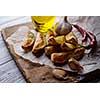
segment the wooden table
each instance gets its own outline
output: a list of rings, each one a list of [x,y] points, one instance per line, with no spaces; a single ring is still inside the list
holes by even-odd
[[[1,36],[1,33],[0,36],[0,83],[26,83],[26,82],[21,73],[17,67],[11,56],[8,51],[7,47],[6,47],[4,42]],[[31,22],[31,18],[27,16],[28,17],[24,16],[16,16],[18,17],[14,16],[4,16],[0,17],[0,30],[4,28],[18,24],[29,22]]]
[[[0,82],[3,83],[25,83],[25,81],[22,75],[17,67],[15,63],[12,59],[12,58],[9,53],[1,36],[1,33],[0,36]],[[1,16],[0,19],[0,30],[4,28],[18,24],[29,22],[31,21],[30,17],[26,16],[28,17],[22,16],[16,16],[18,17],[14,16]]]

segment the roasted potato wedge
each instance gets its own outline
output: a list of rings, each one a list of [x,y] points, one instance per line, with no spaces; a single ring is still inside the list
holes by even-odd
[[[58,36],[54,38],[57,44],[61,44],[65,42],[65,36],[63,34],[62,36]]]
[[[62,51],[66,51],[64,52],[68,51],[73,50],[77,47],[75,45],[68,43],[65,42],[61,44],[61,47]]]
[[[66,42],[76,45],[78,44],[78,40],[74,33],[72,32],[71,32],[67,34],[66,37]]]
[[[56,42],[54,40],[54,36],[55,36],[53,31],[51,30],[49,30],[46,35],[46,41],[47,45],[52,45],[53,43],[51,42]]]
[[[58,53],[52,53],[51,56],[51,61],[56,64],[64,64],[66,61],[67,63],[67,61],[71,56],[72,58],[72,52],[62,52]]]
[[[58,44],[55,39],[54,36],[50,36],[52,37],[49,37],[47,41],[47,45],[57,46]]]
[[[56,37],[52,36],[48,38],[48,40],[47,44],[50,45],[60,45],[60,44],[65,42],[65,36],[63,34],[62,36],[58,36]]]
[[[80,47],[80,48],[75,49],[73,54],[73,58],[76,58],[74,59],[79,60],[83,58],[85,52],[85,48],[84,47]]]
[[[71,57],[68,61],[68,64],[71,69],[77,71],[82,71],[83,69],[83,68],[76,59],[72,58]]]
[[[39,56],[43,53],[44,49],[44,48],[46,45],[46,41],[45,36],[41,33],[38,32],[36,38],[32,51],[33,54],[37,56]]]
[[[45,48],[45,53],[48,57],[49,56],[53,53],[57,52],[57,47],[55,46],[48,46],[46,47]]]
[[[35,40],[34,35],[33,33],[29,31],[27,34],[25,39],[22,45],[22,47],[25,51],[26,52],[31,51]]]
[[[49,37],[52,36],[57,36],[57,35],[53,29],[49,29],[47,33],[47,34]]]

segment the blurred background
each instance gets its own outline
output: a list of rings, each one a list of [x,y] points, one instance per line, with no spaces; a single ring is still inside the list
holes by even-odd
[[[31,22],[31,17],[29,16],[0,16],[0,29],[11,26],[22,23]]]

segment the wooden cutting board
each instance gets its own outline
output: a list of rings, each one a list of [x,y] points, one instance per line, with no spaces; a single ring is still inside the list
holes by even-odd
[[[2,36],[9,51],[12,56],[12,57],[20,70],[22,73],[27,82],[38,83],[70,83],[74,82],[72,83],[81,82],[94,82],[98,80],[100,80],[100,71],[99,69],[95,70],[94,71],[89,73],[82,76],[76,74],[70,73],[69,75],[69,79],[65,80],[59,80],[53,77],[52,72],[52,68],[50,66],[44,65],[36,64],[24,59],[17,55],[15,53],[12,45],[7,44],[6,39],[12,34],[21,26],[28,26],[31,30],[33,27],[32,23],[24,23],[26,24],[22,24],[6,28],[1,31],[2,32]]]

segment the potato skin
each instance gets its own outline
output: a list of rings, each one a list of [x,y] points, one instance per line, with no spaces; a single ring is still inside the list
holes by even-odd
[[[22,49],[23,48],[25,52],[28,52],[32,50],[34,42],[34,40],[30,39],[28,39],[24,41],[22,45]]]
[[[57,46],[58,44],[55,39],[54,36],[50,36],[47,41],[47,45],[52,46]]]
[[[45,48],[45,54],[48,56],[50,56],[52,53],[57,52],[57,47],[53,46],[48,46],[46,47]]]
[[[77,47],[75,45],[68,43],[65,42],[61,44],[61,47],[62,51],[66,52],[69,51],[73,50]]]
[[[83,58],[85,52],[85,48],[81,47],[82,48],[78,48],[74,50],[73,57],[74,58],[77,60],[79,60]]]
[[[72,53],[70,52],[61,52],[59,53],[52,53],[51,56],[51,61],[56,64],[62,64],[66,63],[68,59],[72,56]]]
[[[77,60],[73,58],[71,58],[68,60],[68,64],[71,69],[75,71],[82,71],[83,69],[83,68]]]
[[[38,32],[36,38],[32,51],[32,53],[38,57],[39,56],[41,56],[44,51],[44,47],[46,46],[46,40],[43,34],[42,34]]]
[[[54,38],[56,36],[54,31],[53,30],[49,30],[46,35],[46,39],[47,45],[56,45],[57,44]]]
[[[74,33],[72,32],[71,32],[67,34],[66,37],[66,42],[70,43],[74,45],[77,45],[78,44],[78,40]]]
[[[56,43],[61,44],[65,42],[65,36],[63,34],[62,36],[58,36],[54,38],[56,42]]]
[[[23,48],[25,52],[28,52],[32,50],[33,45],[35,41],[34,34],[33,33],[29,31],[27,34],[25,39],[22,44],[22,48]]]
[[[56,34],[54,30],[49,29],[47,33],[47,37],[54,36],[56,36]]]

